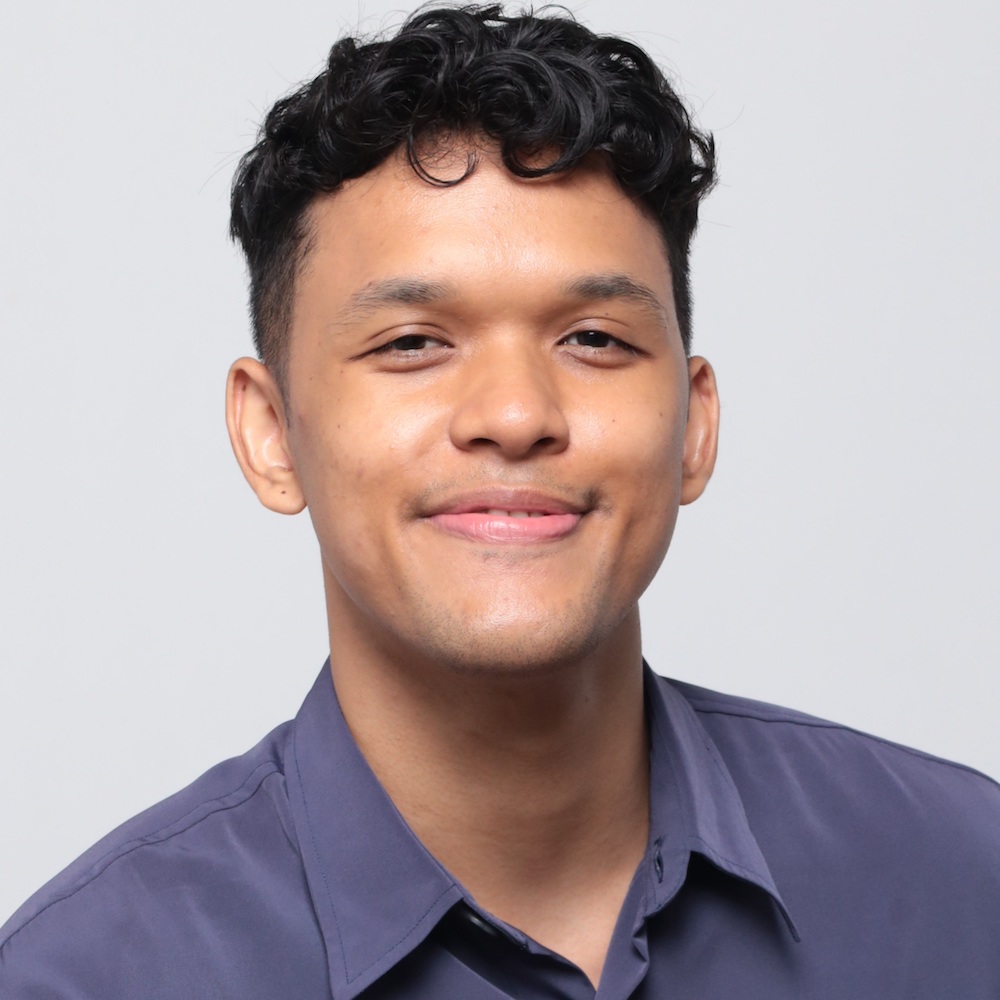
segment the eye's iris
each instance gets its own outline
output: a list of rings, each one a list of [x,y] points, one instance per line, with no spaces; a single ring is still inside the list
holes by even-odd
[[[429,338],[423,335],[415,334],[400,337],[391,342],[391,347],[396,350],[403,351],[415,351],[423,349],[427,346]]]
[[[578,332],[572,335],[579,346],[602,348],[610,346],[615,340],[609,334],[599,331],[592,331],[591,330]]]

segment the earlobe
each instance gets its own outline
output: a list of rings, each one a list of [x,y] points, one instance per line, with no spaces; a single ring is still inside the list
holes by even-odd
[[[688,417],[685,435],[681,493],[681,504],[692,503],[702,494],[714,470],[717,452],[720,408],[717,386],[714,371],[706,359],[693,356],[689,361],[689,394]]]
[[[281,394],[269,370],[256,359],[242,358],[234,362],[228,376],[226,394],[226,420],[232,447],[245,477],[264,506],[279,513],[297,514],[305,507],[305,501],[286,441],[286,422]]]

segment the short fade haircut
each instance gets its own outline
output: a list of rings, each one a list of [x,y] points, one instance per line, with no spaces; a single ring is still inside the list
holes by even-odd
[[[655,218],[662,234],[672,274],[672,290],[685,352],[691,351],[691,312],[688,257],[700,200],[716,181],[713,138],[695,128],[683,103],[649,56],[635,44],[617,37],[596,35],[561,8],[555,15],[526,12],[511,16],[494,5],[424,8],[410,16],[394,36],[365,43],[348,36],[334,43],[324,72],[275,104],[261,127],[256,145],[241,159],[232,188],[230,233],[246,254],[250,283],[250,306],[256,350],[284,392],[296,276],[309,250],[307,211],[314,198],[374,169],[397,150],[404,150],[414,170],[430,184],[457,184],[475,168],[474,157],[459,180],[437,180],[420,160],[420,141],[448,135],[482,136],[497,147],[508,171],[526,179],[570,170],[593,152],[604,153],[619,184]]]

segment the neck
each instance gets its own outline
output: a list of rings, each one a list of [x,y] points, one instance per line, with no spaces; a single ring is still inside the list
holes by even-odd
[[[353,648],[339,628],[331,658],[334,680],[345,718],[370,766],[408,824],[429,851],[459,880],[482,907],[579,964],[595,983],[623,898],[646,847],[648,832],[648,745],[645,727],[637,611],[633,611],[610,641],[580,662],[542,671],[460,673],[413,668],[413,660],[373,656],[372,647]]]

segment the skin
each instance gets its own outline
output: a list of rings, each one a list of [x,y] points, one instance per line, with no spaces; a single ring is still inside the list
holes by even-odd
[[[229,373],[227,416],[234,450],[248,480],[265,506],[290,515],[308,505],[322,553],[334,681],[347,722],[370,765],[417,836],[485,908],[575,962],[597,984],[620,907],[648,837],[648,743],[644,731],[638,601],[667,551],[679,506],[700,496],[715,465],[719,401],[712,369],[704,359],[684,357],[671,294],[670,270],[657,226],[618,186],[599,155],[567,174],[527,181],[508,174],[491,148],[457,140],[437,154],[434,174],[460,176],[470,152],[479,158],[473,174],[454,187],[435,187],[418,178],[400,155],[314,202],[309,213],[311,249],[296,287],[285,392],[254,359],[239,359]],[[522,519],[482,512],[488,507],[550,517],[526,530]]]

